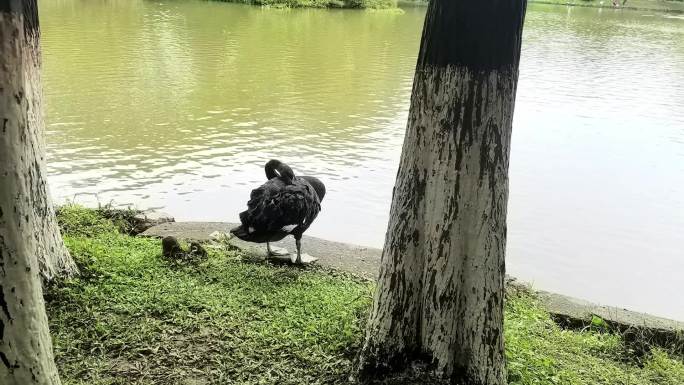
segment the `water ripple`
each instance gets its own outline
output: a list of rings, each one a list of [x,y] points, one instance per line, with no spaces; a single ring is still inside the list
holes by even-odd
[[[262,167],[266,159],[279,158],[289,161],[297,173],[319,175],[329,187],[325,207],[311,234],[381,247],[405,128],[424,9],[410,8],[403,15],[299,9],[284,13],[219,2],[91,2],[63,0],[41,2],[50,182],[55,198],[108,202],[163,208],[182,219],[235,221],[252,187],[264,179]],[[681,251],[684,217],[684,33],[681,17],[531,5],[526,20],[512,147],[508,259],[509,271],[541,286],[595,300],[673,316],[672,303],[654,300],[664,292],[684,291],[678,272],[684,271]],[[615,277],[615,266],[639,266],[638,273]]]

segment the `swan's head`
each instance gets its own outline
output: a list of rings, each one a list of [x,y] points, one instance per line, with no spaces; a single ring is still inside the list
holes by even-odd
[[[287,184],[291,184],[295,176],[293,171],[287,164],[283,163],[278,160],[273,159],[268,162],[265,166],[265,172],[268,179],[279,178]]]
[[[314,177],[308,176],[304,176],[300,178],[302,178],[306,180],[314,189],[318,195],[319,201],[323,202],[322,201],[326,193],[326,189],[323,183],[318,179]]]

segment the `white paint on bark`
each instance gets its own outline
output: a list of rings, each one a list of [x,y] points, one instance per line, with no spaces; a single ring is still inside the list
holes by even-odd
[[[11,13],[2,13],[2,54],[0,71],[2,92],[0,103],[0,201],[0,209],[7,215],[14,213],[23,219],[19,222],[23,235],[34,241],[41,274],[44,280],[49,281],[57,277],[63,277],[76,274],[78,270],[62,241],[48,190],[44,140],[44,123],[42,103],[42,90],[40,80],[40,51],[38,38],[25,38],[23,22],[19,20],[19,15]]]
[[[503,336],[503,295],[510,136],[517,75],[512,69],[473,72],[463,67],[451,65],[444,67],[426,66],[416,72],[411,111],[394,194],[382,260],[378,287],[359,366],[362,371],[397,371],[395,366],[426,359],[432,373],[440,377],[466,384],[505,384]]]
[[[39,79],[40,60],[36,0],[12,1],[0,8],[0,385],[60,384],[53,358],[52,347],[42,294],[41,275],[47,279],[76,272],[76,268],[61,239],[47,189],[43,140],[42,98]]]

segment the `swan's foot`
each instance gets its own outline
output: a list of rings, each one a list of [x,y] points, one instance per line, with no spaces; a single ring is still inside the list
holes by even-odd
[[[290,261],[294,264],[301,265],[306,264],[310,264],[318,260],[318,258],[312,256],[307,254],[300,254],[300,256],[299,257],[295,256],[294,255],[290,257]]]

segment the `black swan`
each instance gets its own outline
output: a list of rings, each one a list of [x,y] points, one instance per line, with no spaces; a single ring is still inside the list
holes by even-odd
[[[277,255],[288,255],[287,251],[274,251],[268,243],[278,241],[289,235],[293,235],[296,241],[297,255],[293,263],[302,264],[301,243],[302,235],[309,227],[321,210],[321,204],[326,192],[324,184],[318,178],[307,176],[297,177],[289,166],[277,160],[270,160],[265,166],[265,170],[268,181],[256,189],[252,190],[247,205],[248,209],[240,214],[241,225],[229,231],[240,239],[251,242],[267,244],[268,256]]]

